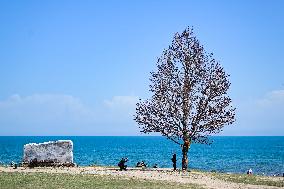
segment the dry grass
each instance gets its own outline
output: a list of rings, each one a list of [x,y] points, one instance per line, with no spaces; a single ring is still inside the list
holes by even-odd
[[[256,185],[274,186],[279,187],[284,187],[284,178],[282,177],[271,177],[255,175],[238,174],[234,174],[216,173],[207,173],[209,174],[216,178],[227,181],[236,183],[240,183]]]
[[[0,181],[1,185],[0,188],[7,189],[15,189],[20,188],[29,189],[55,189],[60,188],[65,189],[94,188],[98,188],[102,189],[107,188],[115,188],[119,189],[126,188],[131,188],[135,189],[142,188],[169,189],[173,188],[178,189],[185,189],[183,188],[192,189],[202,189],[198,185],[190,184],[182,184],[167,182],[147,180],[132,179],[119,177],[103,176],[92,175],[72,174],[68,174],[60,173],[62,174],[36,173],[0,173]]]

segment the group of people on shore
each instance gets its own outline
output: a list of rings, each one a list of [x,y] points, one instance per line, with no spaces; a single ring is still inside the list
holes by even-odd
[[[127,168],[126,162],[129,160],[127,159],[129,158],[125,157],[123,158],[119,161],[118,166],[120,169],[120,171],[125,170],[126,172]],[[173,169],[175,172],[177,167],[176,164],[177,161],[176,154],[173,154],[173,155],[171,159],[171,160],[173,164]],[[139,162],[137,162],[136,167],[146,168],[147,166],[147,164],[143,161]],[[158,168],[158,164],[154,164],[153,168]]]

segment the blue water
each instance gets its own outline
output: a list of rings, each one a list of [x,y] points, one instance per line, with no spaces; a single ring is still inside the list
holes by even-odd
[[[74,161],[79,165],[90,165],[94,164],[101,165],[116,165],[121,157],[128,157],[129,161],[127,166],[134,166],[137,161],[144,161],[150,165],[157,163],[160,167],[172,167],[171,159],[172,153],[177,153],[178,165],[180,165],[181,159],[181,150],[179,146],[161,137],[91,137],[81,136],[59,137],[61,136],[51,137],[47,137],[0,137],[0,163],[7,164],[12,161],[17,162],[21,161],[23,154],[23,145],[32,142],[36,143],[50,141],[68,139],[72,140],[74,144]],[[252,168],[255,173],[269,175],[284,173],[284,137],[212,137],[213,143],[211,146],[197,144],[193,144],[189,152],[189,167],[195,169],[224,172],[245,173],[247,169]]]

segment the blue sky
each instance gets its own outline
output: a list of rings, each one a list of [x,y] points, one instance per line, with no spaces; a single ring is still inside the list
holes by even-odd
[[[213,52],[215,57],[224,67],[232,82],[230,94],[237,109],[237,121],[233,125],[226,127],[221,135],[284,135],[284,64],[283,60],[284,40],[284,1],[211,1],[207,0],[197,1],[167,1],[163,0],[151,1],[62,1],[31,1],[0,1],[0,135],[140,135],[136,124],[132,119],[138,97],[144,99],[150,97],[148,90],[150,71],[154,70],[157,58],[170,43],[175,32],[180,32],[188,26],[193,26],[196,34],[208,52]]]

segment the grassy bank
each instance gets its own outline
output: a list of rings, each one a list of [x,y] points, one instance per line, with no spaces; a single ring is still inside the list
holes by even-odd
[[[222,180],[236,183],[240,183],[256,185],[275,186],[280,187],[284,187],[284,178],[282,177],[271,177],[255,175],[237,174],[233,174],[215,173],[207,173],[210,175],[214,177]]]
[[[64,174],[34,173],[0,173],[0,181],[1,185],[0,188],[7,189],[19,189],[17,188],[26,189],[30,188],[33,189],[55,189],[60,188],[64,189],[85,188],[118,188],[131,188],[135,189],[142,188],[170,189],[172,188],[179,189],[185,189],[183,188],[192,189],[202,189],[198,186],[193,184],[182,184],[159,181],[146,180],[130,179],[119,177],[102,176],[88,175],[76,174],[78,175]]]

